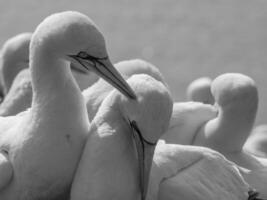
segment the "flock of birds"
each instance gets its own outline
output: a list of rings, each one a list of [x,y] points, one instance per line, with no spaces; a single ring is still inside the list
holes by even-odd
[[[140,59],[123,61],[113,65],[108,56],[103,35],[94,23],[86,16],[78,12],[68,11],[51,15],[42,21],[33,33],[22,33],[8,40],[2,47],[0,73],[2,100],[0,107],[0,200],[102,200],[107,199],[126,200],[178,200],[211,200],[215,199],[230,200],[256,200],[267,198],[267,126],[253,127],[258,105],[257,87],[252,79],[246,75],[235,73],[222,74],[213,80],[206,77],[198,79],[189,85],[187,90],[188,102],[173,102],[170,91],[160,71],[153,65]]]

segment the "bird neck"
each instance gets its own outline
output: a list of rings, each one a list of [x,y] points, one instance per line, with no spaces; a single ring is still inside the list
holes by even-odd
[[[52,129],[60,124],[64,124],[65,127],[70,127],[70,130],[78,130],[84,134],[88,129],[89,122],[85,103],[80,90],[71,73],[70,67],[68,62],[62,59],[57,58],[50,52],[48,52],[41,48],[36,48],[30,56],[30,72],[32,80],[32,89],[33,93],[31,109],[34,116],[38,121],[42,120],[46,123],[51,123],[50,129]]]
[[[12,84],[18,73],[22,70],[29,67],[28,63],[21,61],[22,62],[17,62],[11,63],[7,66],[13,69],[11,70],[9,69],[5,70],[5,71],[3,75],[5,77],[3,81],[4,81],[5,87],[5,94],[7,94],[9,90],[12,85]]]
[[[249,135],[251,131],[252,127],[254,123],[255,115],[246,112],[246,108],[241,108],[229,107],[225,109],[224,108],[220,108],[218,117],[215,119],[208,122],[205,126],[205,136],[210,144],[213,144],[212,147],[219,151],[228,152],[234,152],[241,151],[243,146]]]
[[[52,52],[47,50],[40,45],[35,47],[30,55],[30,70],[32,79],[33,97],[33,103],[43,104],[42,105],[51,99],[61,97],[67,98],[65,95],[74,96],[78,94],[69,95],[74,91],[74,93],[78,93],[79,89],[71,73],[70,67],[68,66],[69,64],[66,60],[59,58]]]
[[[131,200],[135,200],[139,198],[140,194],[139,186],[138,165],[132,142],[132,138],[129,126],[123,120],[120,113],[116,111],[112,112],[109,107],[103,108],[102,105],[91,125],[90,135],[86,145],[82,159],[80,163],[83,167],[80,172],[77,173],[82,175],[79,179],[83,179],[84,174],[87,174],[87,178],[84,182],[80,182],[80,185],[87,184],[86,192],[89,199],[102,200],[114,199],[121,200],[127,199]],[[77,190],[72,193],[73,199],[84,199],[79,196],[83,192],[76,186]],[[83,162],[83,159],[87,159],[89,162]],[[106,111],[106,113],[102,114],[100,113]]]

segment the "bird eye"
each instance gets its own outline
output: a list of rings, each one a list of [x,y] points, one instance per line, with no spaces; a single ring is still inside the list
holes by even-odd
[[[82,51],[78,53],[77,56],[84,59],[88,57],[88,54],[86,52]]]

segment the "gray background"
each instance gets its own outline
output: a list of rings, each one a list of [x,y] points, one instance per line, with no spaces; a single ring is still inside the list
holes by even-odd
[[[67,10],[75,10],[83,12],[92,18],[105,35],[110,56],[113,62],[134,58],[143,58],[155,64],[162,72],[171,88],[173,96],[176,101],[181,101],[185,99],[185,88],[194,79],[201,76],[209,76],[213,78],[224,72],[240,72],[251,76],[256,82],[259,88],[260,104],[256,123],[267,123],[267,81],[266,77],[267,51],[267,1],[261,0],[166,0],[99,0],[95,1],[69,0],[65,1],[59,0],[52,0],[40,1],[34,0],[6,1],[0,0],[0,44],[10,37],[24,31],[33,31],[43,18],[55,12]]]

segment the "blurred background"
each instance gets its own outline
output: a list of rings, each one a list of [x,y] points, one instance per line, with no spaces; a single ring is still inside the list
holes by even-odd
[[[47,16],[55,12],[67,10],[74,10],[82,12],[92,18],[105,35],[108,49],[111,59],[115,63],[122,60],[137,58],[142,58],[154,64],[160,69],[171,89],[175,101],[185,101],[185,91],[188,84],[193,80],[201,76],[209,76],[213,78],[220,74],[227,72],[240,72],[250,76],[256,81],[259,90],[260,102],[256,124],[267,123],[267,4],[266,0],[146,0],[115,0],[111,1],[103,0],[92,1],[88,0],[50,0],[42,1],[32,0],[8,1],[0,0],[0,45],[9,38],[21,32],[32,32],[39,23]]]

